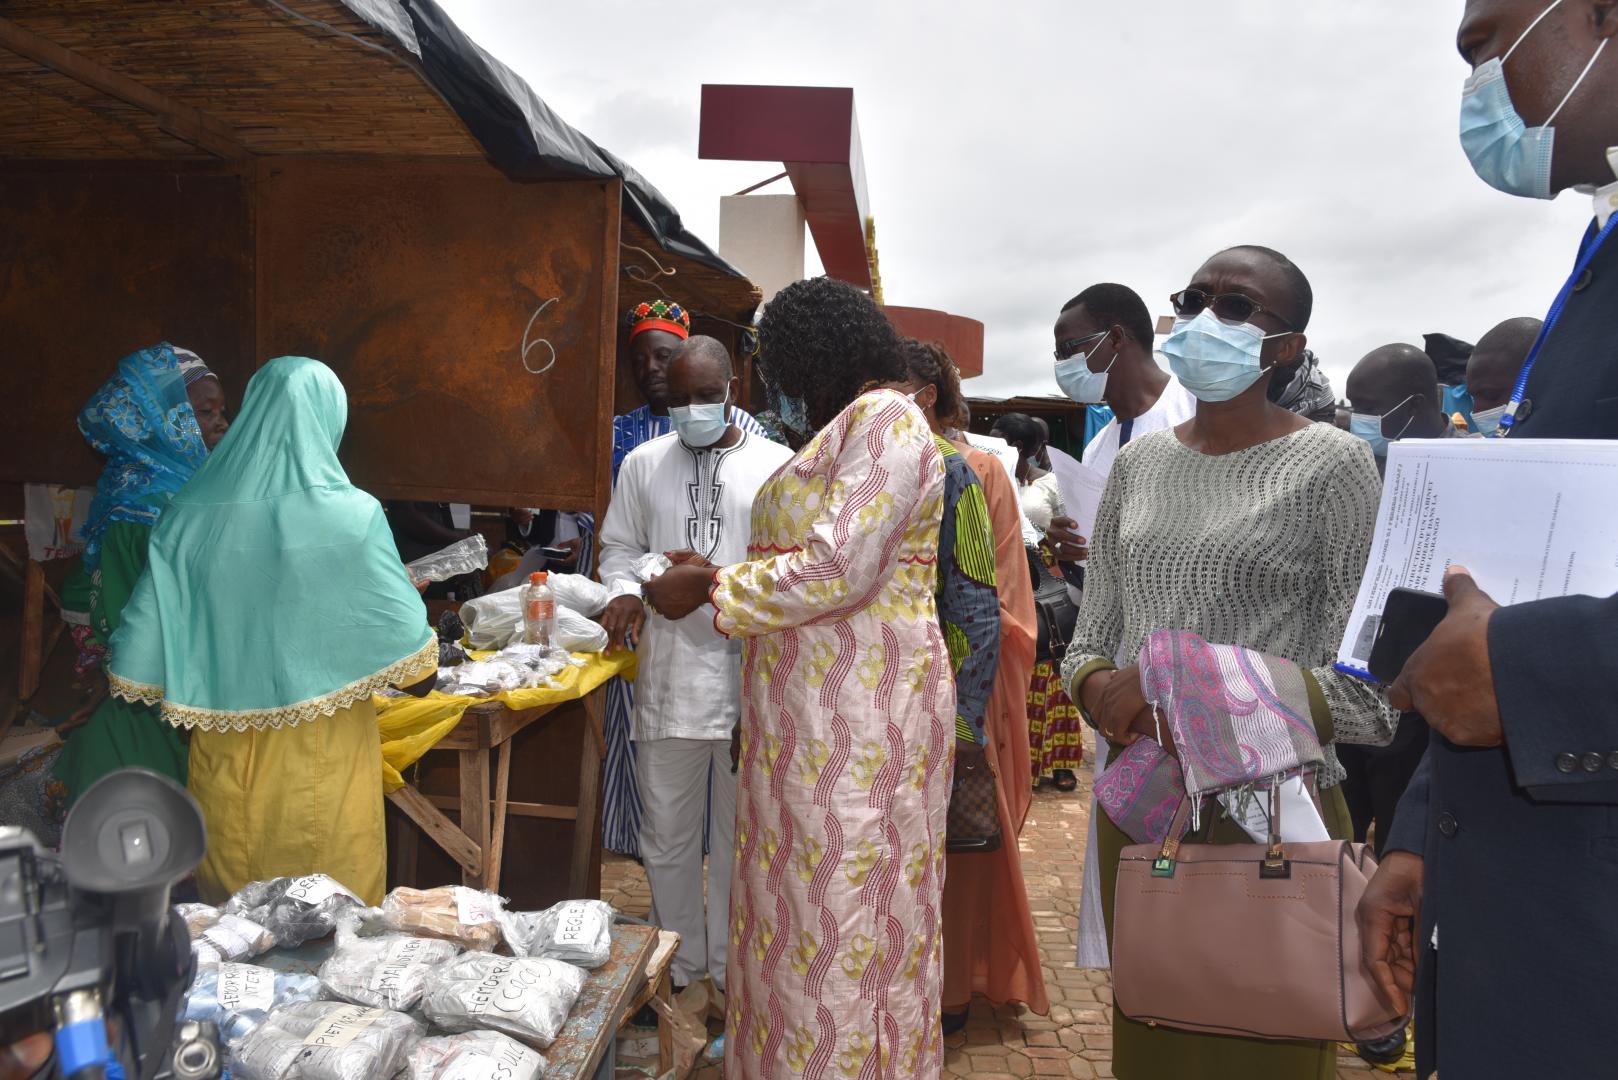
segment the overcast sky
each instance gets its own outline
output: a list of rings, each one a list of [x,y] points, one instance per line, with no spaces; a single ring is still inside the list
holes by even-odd
[[[559,6],[525,0],[439,0],[462,28],[521,75],[568,121],[632,163],[673,201],[692,230],[717,248],[719,198],[778,172],[767,164],[702,161],[696,158],[701,84],[705,82],[853,86],[887,302],[939,308],[983,320],[987,334],[985,375],[966,384],[972,394],[1051,393],[1051,326],[1063,301],[1095,281],[1120,281],[1140,291],[1156,317],[1206,256],[1233,243],[1263,243],[1287,253],[1310,277],[1317,299],[1308,337],[1339,391],[1353,362],[1373,347],[1439,330],[1472,341],[1505,316],[1542,315],[1569,270],[1590,202],[1572,192],[1550,204],[1498,195],[1475,178],[1456,141],[1458,98],[1467,69],[1453,47],[1461,0],[1368,0],[1338,5],[1266,0],[1111,2],[1060,0],[972,3],[854,2],[651,4],[609,0]]]

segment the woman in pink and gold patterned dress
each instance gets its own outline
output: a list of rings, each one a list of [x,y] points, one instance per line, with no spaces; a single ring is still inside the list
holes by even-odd
[[[802,1077],[937,1077],[942,1066],[940,905],[955,732],[954,685],[933,599],[944,484],[944,465],[922,414],[905,393],[869,385],[905,379],[897,336],[870,299],[844,283],[822,278],[793,284],[774,297],[761,324],[761,360],[778,415],[808,440],[755,497],[748,561],[723,568],[681,564],[646,585],[647,600],[668,617],[711,615],[720,631],[743,642],[743,711],[728,975],[726,1080]]]

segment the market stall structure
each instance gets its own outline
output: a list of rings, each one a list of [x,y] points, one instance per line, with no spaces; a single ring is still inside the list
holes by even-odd
[[[19,518],[24,483],[91,484],[99,466],[75,428],[74,413],[122,354],[163,339],[202,353],[236,398],[259,363],[284,353],[320,357],[342,376],[351,404],[342,457],[352,479],[380,498],[604,509],[610,484],[610,420],[617,408],[620,295],[669,292],[730,340],[752,319],[759,291],[682,227],[676,210],[633,169],[557,117],[524,82],[468,39],[431,0],[201,0],[131,6],[112,0],[16,0],[0,13],[0,324],[6,327],[0,395],[26,405],[0,435],[0,517]],[[510,740],[512,801],[562,807],[600,790],[575,764],[600,731],[587,707],[573,700]],[[515,821],[504,846],[527,854],[508,868],[502,886],[532,906],[564,897],[575,865],[590,866],[585,894],[598,888],[599,858],[573,852],[575,821],[533,816]],[[18,687],[31,693],[47,651],[50,574],[30,564],[26,611],[4,615],[24,646]],[[456,805],[467,762],[439,753],[419,765],[414,784],[431,800]],[[458,879],[465,864],[424,846],[416,870],[425,881]]]

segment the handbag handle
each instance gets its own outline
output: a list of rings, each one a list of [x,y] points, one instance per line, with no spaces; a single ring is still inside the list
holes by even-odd
[[[1290,877],[1290,862],[1285,858],[1280,832],[1281,803],[1279,777],[1269,787],[1269,808],[1266,853],[1260,868],[1260,877],[1267,879],[1284,879]],[[1173,877],[1183,830],[1191,807],[1190,795],[1183,794],[1162,843],[1158,857],[1154,860],[1151,873],[1158,877]]]

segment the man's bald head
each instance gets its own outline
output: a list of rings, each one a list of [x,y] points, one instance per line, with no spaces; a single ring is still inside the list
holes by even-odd
[[[1424,351],[1415,346],[1401,343],[1383,346],[1367,354],[1349,375],[1346,389],[1354,414],[1383,416],[1383,432],[1388,438],[1411,437],[1424,438],[1441,436],[1449,423],[1443,414],[1436,367]]]
[[[712,404],[724,401],[736,402],[736,389],[732,357],[723,343],[709,336],[695,335],[680,344],[670,359],[668,370],[668,400],[670,407],[681,407],[694,404]]]
[[[1466,386],[1473,399],[1473,412],[1485,412],[1504,405],[1508,402],[1523,364],[1541,328],[1541,320],[1529,317],[1519,317],[1503,321],[1485,334],[1474,348],[1466,368]]]
[[[671,358],[671,365],[678,363],[696,364],[699,368],[709,366],[720,369],[723,378],[728,379],[734,376],[733,361],[730,352],[722,342],[710,336],[702,335],[693,335],[682,343]]]

